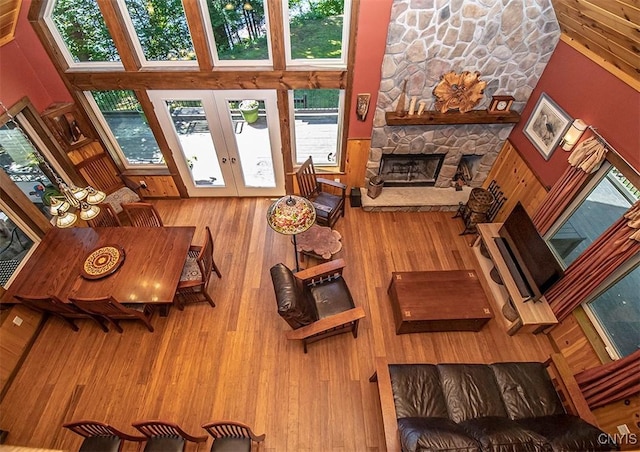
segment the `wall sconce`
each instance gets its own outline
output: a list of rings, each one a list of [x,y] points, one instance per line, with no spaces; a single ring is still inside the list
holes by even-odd
[[[370,93],[364,93],[362,94],[358,94],[357,96],[356,111],[357,119],[361,121],[365,121],[369,106],[370,98],[371,97]]]
[[[571,151],[580,138],[587,128],[587,124],[580,119],[575,119],[571,125],[569,129],[565,134],[562,140],[562,149],[566,151]]]

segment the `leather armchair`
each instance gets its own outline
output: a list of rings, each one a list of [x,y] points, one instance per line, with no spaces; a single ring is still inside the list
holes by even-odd
[[[279,315],[291,326],[292,330],[287,333],[287,338],[293,340],[302,340],[305,354],[308,344],[333,335],[351,332],[356,339],[359,320],[365,316],[363,308],[355,306],[349,289],[341,274],[345,264],[343,259],[338,259],[295,273],[281,263],[272,267],[270,271],[275,292]]]

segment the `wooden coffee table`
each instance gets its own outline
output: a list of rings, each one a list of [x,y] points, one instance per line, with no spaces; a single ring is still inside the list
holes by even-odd
[[[393,310],[397,334],[424,332],[463,331],[479,331],[493,317],[484,291],[474,270],[453,270],[446,271],[393,272],[388,290]]]

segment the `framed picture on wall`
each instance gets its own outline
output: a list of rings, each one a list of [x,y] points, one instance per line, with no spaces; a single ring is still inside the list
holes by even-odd
[[[556,104],[546,93],[542,93],[535,106],[524,128],[523,132],[545,159],[548,160],[560,142],[565,133],[572,123],[573,119]]]

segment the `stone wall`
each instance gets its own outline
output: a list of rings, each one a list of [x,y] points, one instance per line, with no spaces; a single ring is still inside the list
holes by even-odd
[[[394,0],[382,69],[382,77],[374,118],[370,156],[367,165],[366,180],[378,173],[382,153],[447,153],[436,187],[450,187],[459,162],[463,155],[480,156],[471,185],[478,186],[482,185],[513,125],[386,126],[385,112],[395,110],[405,79],[407,100],[414,96],[427,102],[427,110],[433,109],[435,100],[431,92],[446,72],[480,71],[482,80],[487,82],[484,99],[475,109],[486,109],[493,94],[512,95],[516,99],[512,109],[521,111],[538,81],[559,39],[560,32],[550,0]]]

